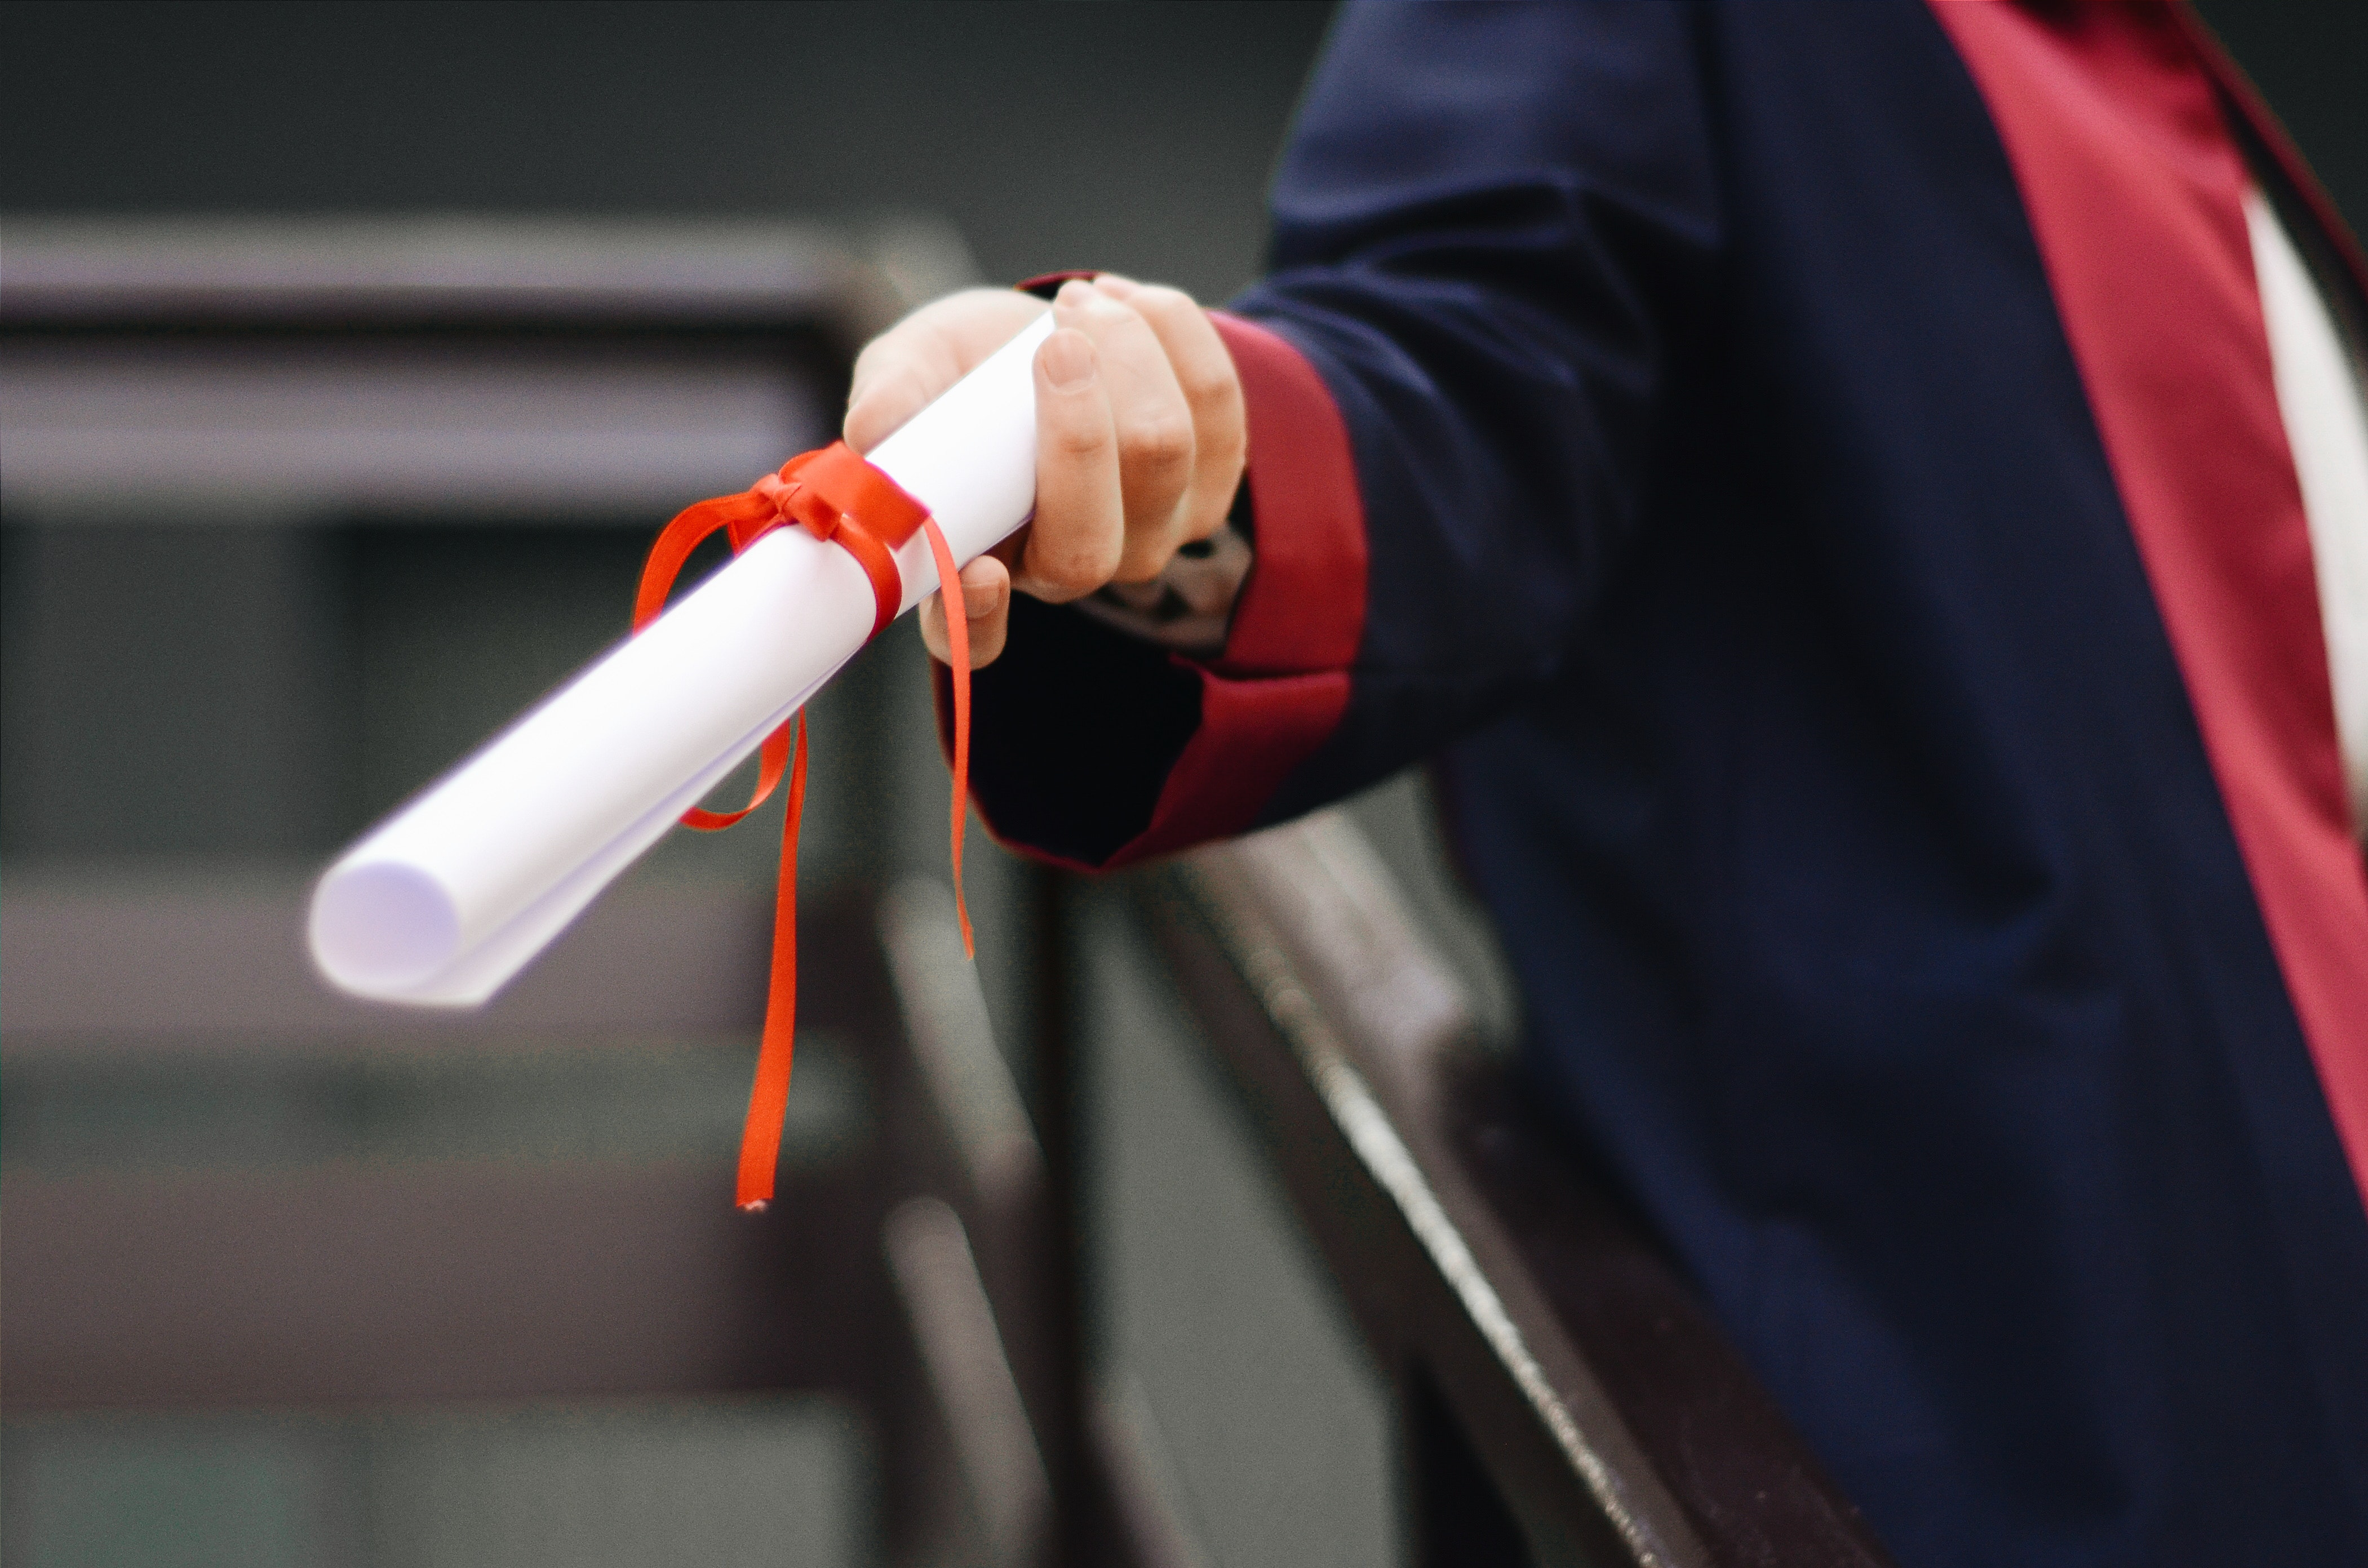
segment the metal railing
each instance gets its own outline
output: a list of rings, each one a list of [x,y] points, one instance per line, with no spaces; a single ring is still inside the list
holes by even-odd
[[[1141,882],[1144,911],[1210,1044],[1232,1071],[1266,1150],[1397,1399],[1412,1555],[1422,1563],[1513,1562],[1733,1568],[1750,1563],[1872,1568],[1888,1560],[1663,1256],[1587,1180],[1512,1092],[1500,1062],[1482,1048],[1459,982],[1411,918],[1386,869],[1347,814],[1337,811],[1188,856]]]

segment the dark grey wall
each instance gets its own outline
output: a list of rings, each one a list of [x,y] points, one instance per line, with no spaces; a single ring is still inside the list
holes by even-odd
[[[1260,194],[1283,124],[1331,7],[1325,3],[1025,5],[347,3],[336,4],[15,4],[0,8],[0,210],[315,211],[445,210],[819,216],[885,207],[928,208],[959,223],[990,278],[1084,265],[1135,270],[1221,296],[1251,276],[1260,244]]]
[[[2368,6],[2352,0],[2203,0],[2196,7],[2255,82],[2312,163],[2356,233],[2368,225]]]
[[[1331,9],[1327,3],[969,4],[16,4],[0,8],[0,210],[276,211],[424,210],[822,214],[889,206],[930,208],[961,224],[989,278],[1092,264],[1166,278],[1216,297],[1252,273],[1259,244],[1259,198],[1288,111]],[[2368,211],[2368,7],[2350,0],[2208,0],[2201,8],[2259,81],[2357,224]]]

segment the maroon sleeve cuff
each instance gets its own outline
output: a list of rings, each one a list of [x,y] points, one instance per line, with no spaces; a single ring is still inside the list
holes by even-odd
[[[1257,560],[1237,604],[1224,654],[1204,665],[1177,657],[1201,683],[1201,720],[1169,772],[1144,831],[1105,862],[1112,868],[1248,829],[1286,778],[1330,735],[1348,710],[1350,669],[1361,639],[1366,608],[1367,551],[1364,513],[1347,427],[1328,390],[1304,357],[1279,335],[1248,321],[1212,312],[1244,384],[1248,426],[1248,482],[1255,521]]]
[[[1220,312],[1211,314],[1243,381],[1248,424],[1248,480],[1256,532],[1257,561],[1241,596],[1218,671],[1231,676],[1346,671],[1354,660],[1364,631],[1367,566],[1365,519],[1348,429],[1328,390],[1306,358],[1285,339],[1261,325]]]

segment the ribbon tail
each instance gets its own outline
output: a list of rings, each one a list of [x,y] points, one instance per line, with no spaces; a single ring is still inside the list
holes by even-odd
[[[953,738],[951,765],[951,850],[952,881],[966,957],[975,960],[974,942],[963,889],[963,847],[967,809],[967,777],[970,733],[971,664],[966,613],[958,571],[951,549],[934,517],[924,517],[922,524],[937,569],[948,635],[953,709]]]
[[[785,723],[767,737],[760,750],[758,778],[747,804],[731,812],[713,812],[700,807],[689,808],[678,821],[698,831],[721,831],[738,824],[763,803],[780,781],[789,758],[792,726],[798,727],[801,759],[803,746],[803,711],[795,721]],[[794,823],[788,831],[795,833]]]
[[[735,1204],[744,1210],[761,1211],[772,1199],[792,1068],[797,987],[796,897],[797,846],[806,779],[807,739],[803,711],[793,721],[796,732],[784,821],[767,1013],[739,1156]]]
[[[632,628],[637,633],[662,613],[673,585],[693,551],[717,530],[726,528],[735,555],[784,522],[796,522],[821,540],[840,544],[865,571],[875,598],[874,636],[895,617],[904,594],[889,540],[903,543],[916,526],[925,529],[941,584],[961,588],[950,547],[925,507],[843,443],[798,456],[743,494],[700,501],[671,519],[651,549],[637,591]],[[726,813],[694,806],[680,818],[689,826],[711,831],[729,827],[755,811],[780,782],[786,761],[789,776],[766,1017],[741,1144],[735,1201],[744,1210],[763,1210],[773,1196],[793,1056],[796,996],[796,858],[807,771],[807,727],[803,710],[789,723],[767,737],[761,751],[758,781],[746,806]],[[967,616],[950,615],[956,727],[951,829],[953,879],[966,955],[975,954],[962,883],[962,851],[967,803],[970,678]]]

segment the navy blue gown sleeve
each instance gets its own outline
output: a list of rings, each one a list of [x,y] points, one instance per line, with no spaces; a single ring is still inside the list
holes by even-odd
[[[1077,866],[1107,867],[1292,816],[1376,780],[1495,717],[1552,679],[1638,524],[1676,364],[1706,327],[1721,233],[1693,8],[1670,5],[1355,5],[1341,17],[1274,181],[1271,271],[1219,318],[1248,397],[1250,493],[1258,558],[1222,657],[1196,664],[1070,613],[1021,599],[1006,656],[979,675],[973,778],[984,816],[1004,840]]]

